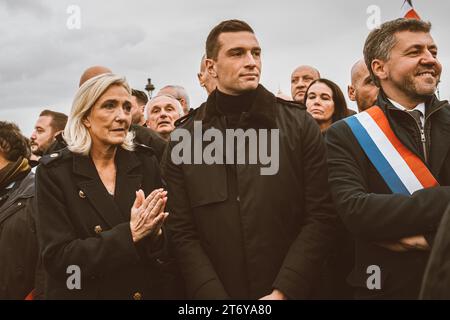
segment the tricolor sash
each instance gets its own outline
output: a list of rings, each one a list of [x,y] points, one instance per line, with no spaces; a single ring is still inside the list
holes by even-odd
[[[374,106],[365,111],[345,119],[345,120],[362,148],[369,159],[393,193],[398,193],[410,195],[416,191],[426,188],[434,187],[439,185],[437,181],[421,159],[410,150],[404,146],[394,133],[391,128],[385,114],[378,106]]]

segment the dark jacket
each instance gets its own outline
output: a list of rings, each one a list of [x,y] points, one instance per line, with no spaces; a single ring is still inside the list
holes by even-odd
[[[421,299],[441,299],[450,300],[450,250],[448,250],[450,245],[450,236],[449,232],[450,228],[450,205],[449,205],[442,219],[434,241],[433,246],[427,266],[422,284],[420,296]]]
[[[134,124],[129,128],[135,132],[135,138],[134,140],[136,143],[143,144],[153,149],[154,152],[159,162],[161,161],[164,152],[166,147],[167,143],[164,139],[160,137],[158,133],[149,128]]]
[[[55,136],[55,141],[53,142],[45,153],[45,154],[49,154],[54,153],[63,149],[67,146],[67,144],[64,139],[63,136],[62,132],[61,132]]]
[[[163,176],[168,185],[170,213],[167,226],[171,234],[177,259],[186,282],[189,299],[257,299],[271,293],[275,287],[292,299],[309,298],[334,235],[336,217],[332,209],[330,196],[328,191],[325,147],[319,128],[312,117],[307,114],[305,107],[279,99],[259,85],[253,104],[248,112],[242,114],[238,127],[245,128],[279,129],[279,172],[273,175],[260,175],[261,164],[247,164],[227,165],[185,164],[177,165],[172,161],[171,152],[176,142],[170,142],[162,164]],[[203,121],[203,130],[213,127],[224,133],[226,126],[224,117],[216,107],[216,90],[208,98],[207,103],[184,118],[177,129],[187,129],[192,137],[194,121]]]
[[[430,244],[450,197],[450,111],[448,103],[439,101],[434,97],[426,103],[425,128],[427,151],[429,158],[428,167],[440,184],[438,187],[416,191],[412,196],[393,194],[365,154],[347,124],[343,121],[338,122],[328,129],[326,137],[329,159],[330,181],[333,197],[343,222],[356,239],[356,256],[355,267],[349,279],[350,283],[357,288],[357,298],[417,298],[428,254],[424,251],[410,251],[402,253],[392,252],[374,243],[386,241],[396,241],[402,238],[424,234]],[[377,103],[386,115],[393,131],[405,146],[416,154],[425,162],[419,127],[415,119],[409,114],[392,106],[381,91]],[[368,290],[366,283],[369,276],[366,269],[372,265],[378,265],[381,270],[381,290]]]
[[[135,245],[132,240],[130,226],[130,211],[135,199],[135,191],[142,189],[146,195],[161,185],[158,163],[151,150],[139,145],[134,153],[118,147],[115,160],[117,171],[115,197],[109,194],[101,181],[90,157],[75,154],[66,149],[42,158],[37,170],[36,182],[38,213],[38,234],[42,252],[43,264],[47,273],[46,298],[53,299],[153,299],[170,298],[171,293],[166,285],[172,281],[171,275],[165,272],[166,257],[164,247],[165,239],[156,242],[146,238]],[[70,265],[79,266],[81,273],[81,289],[68,290],[66,282],[73,273],[67,273]]]
[[[7,198],[0,208],[0,300],[9,299],[23,300],[35,287],[35,273],[38,257],[38,247],[34,220],[36,212],[34,200],[34,175],[31,171],[26,177],[16,182],[9,192],[2,196],[2,198]]]

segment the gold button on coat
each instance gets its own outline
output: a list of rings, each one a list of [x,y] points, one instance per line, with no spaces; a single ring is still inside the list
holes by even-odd
[[[98,225],[94,227],[94,230],[96,234],[99,234],[103,231],[101,226],[99,225]]]
[[[133,299],[136,300],[141,300],[142,298],[142,294],[140,292],[136,292],[135,294],[134,292]]]
[[[85,193],[81,190],[79,190],[79,197],[85,199],[83,198],[87,198],[86,197]]]

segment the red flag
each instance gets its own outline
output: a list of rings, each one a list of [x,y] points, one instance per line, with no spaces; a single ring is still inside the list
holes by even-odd
[[[405,18],[410,19],[414,19],[421,20],[420,16],[418,14],[414,9],[412,4],[412,0],[405,0],[403,4],[401,9],[402,11],[402,16]]]
[[[24,300],[34,300],[35,298],[35,289],[33,289],[25,298]]]

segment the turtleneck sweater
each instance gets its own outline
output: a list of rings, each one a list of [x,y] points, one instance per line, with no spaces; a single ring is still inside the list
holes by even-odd
[[[242,113],[249,111],[253,103],[255,97],[256,89],[237,96],[229,95],[221,92],[217,89],[216,100],[217,110],[225,116],[228,128],[235,128],[239,127],[239,121]]]

